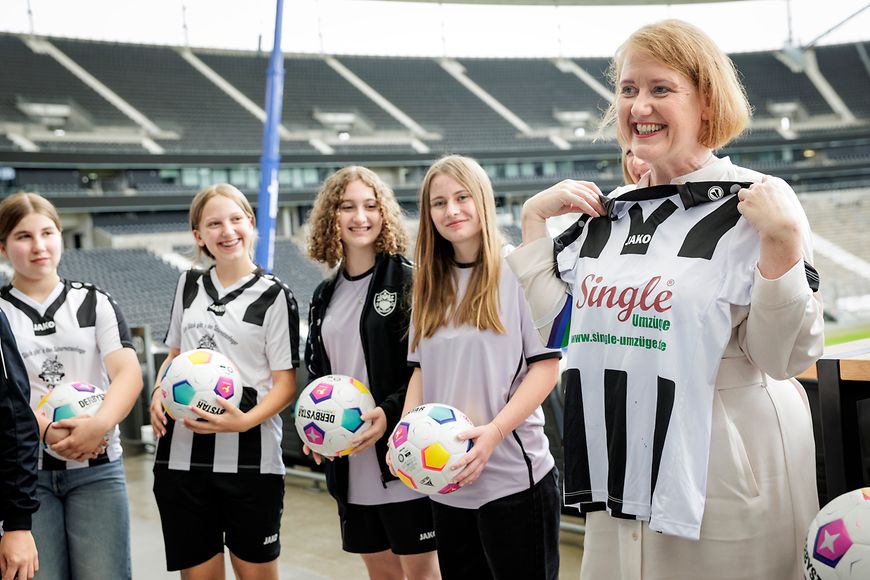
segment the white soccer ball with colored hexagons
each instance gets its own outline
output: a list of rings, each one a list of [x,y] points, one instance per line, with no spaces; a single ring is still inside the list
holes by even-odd
[[[839,496],[824,506],[816,516],[809,528],[803,556],[804,577],[809,580],[849,580],[870,579],[870,487],[851,491]]]
[[[403,417],[395,428],[388,441],[388,448],[393,468],[400,480],[411,489],[426,494],[445,494],[454,492],[460,489],[452,480],[459,472],[450,468],[469,451],[473,444],[471,440],[463,441],[458,439],[457,435],[474,427],[469,418],[456,408],[442,404],[427,404],[415,408]]]
[[[193,406],[208,413],[219,415],[226,411],[217,403],[220,397],[238,408],[242,398],[243,387],[237,367],[224,355],[216,351],[208,349],[195,349],[180,353],[165,370],[160,385],[164,410],[169,416],[178,421],[186,417],[195,420],[200,417],[189,408]]]
[[[100,388],[87,383],[71,382],[58,385],[42,398],[36,408],[36,412],[52,422],[82,416],[93,416],[99,408],[106,393]],[[45,451],[57,459],[66,460],[48,446]]]
[[[361,419],[361,415],[375,408],[375,401],[367,388],[357,379],[343,375],[329,375],[312,380],[298,397],[295,409],[295,425],[300,438],[312,450],[325,457],[345,456],[353,450],[351,440],[369,428],[371,423]]]

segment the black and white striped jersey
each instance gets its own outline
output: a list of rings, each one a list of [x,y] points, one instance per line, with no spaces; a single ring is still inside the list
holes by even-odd
[[[31,407],[34,408],[51,389],[60,384],[70,382],[89,383],[106,390],[110,381],[103,365],[103,359],[109,354],[123,347],[133,348],[129,330],[117,304],[108,294],[92,284],[62,279],[41,305],[10,285],[0,288],[0,306],[8,318],[27,370],[31,388]],[[60,460],[40,451],[40,468],[48,470],[77,469],[120,459],[122,453],[118,427],[112,434],[106,453],[95,459],[84,462]]]
[[[566,373],[565,444],[565,502],[587,511],[606,509],[614,516],[648,520],[652,530],[697,539],[705,504],[715,382],[719,365],[732,331],[730,305],[749,305],[760,245],[758,234],[737,210],[736,188],[710,180],[760,181],[762,175],[735,167],[723,158],[712,168],[685,177],[686,181],[711,182],[657,193],[637,202],[655,187],[629,193],[634,186],[615,191],[616,201],[608,201],[611,216],[580,221],[554,240],[557,268],[572,291],[550,338],[566,338],[569,368]]]
[[[271,372],[298,367],[299,319],[297,305],[291,290],[276,277],[259,271],[244,277],[230,287],[223,289],[213,268],[206,271],[191,270],[181,275],[175,295],[169,329],[165,341],[168,347],[178,347],[182,352],[197,348],[209,348],[220,352],[233,361],[239,371],[243,384],[242,411],[248,411],[268,394],[272,386]],[[284,474],[281,446],[282,420],[276,415],[245,433],[194,434],[180,423],[169,420],[167,434],[159,440],[155,464],[156,469],[195,470],[229,473],[246,472]]]

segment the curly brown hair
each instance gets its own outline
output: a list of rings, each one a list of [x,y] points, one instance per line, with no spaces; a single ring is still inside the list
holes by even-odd
[[[339,209],[346,187],[354,181],[360,181],[374,191],[383,223],[381,231],[375,242],[375,249],[377,253],[403,254],[407,251],[408,237],[402,219],[402,211],[391,188],[382,181],[378,175],[369,169],[361,166],[348,166],[337,171],[327,178],[317,195],[309,218],[308,253],[313,260],[326,264],[332,269],[344,258],[344,250],[341,241],[338,221]]]

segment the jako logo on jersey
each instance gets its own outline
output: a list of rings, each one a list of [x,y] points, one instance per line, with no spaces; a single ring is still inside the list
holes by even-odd
[[[226,306],[223,304],[212,303],[214,304],[209,305],[207,309],[212,312],[218,316],[222,316],[226,311]]]
[[[274,534],[272,535],[266,536],[264,540],[263,545],[267,545],[278,541],[278,534]]]
[[[634,235],[630,235],[625,242],[624,246],[639,244],[649,244],[652,238],[651,234],[638,234]]]
[[[33,329],[35,336],[42,336],[51,334],[55,333],[56,325],[54,321],[50,320],[40,323],[33,323]]]
[[[713,186],[708,189],[707,194],[708,198],[712,201],[718,200],[722,198],[724,194],[724,192],[722,188],[718,186]]]
[[[423,541],[435,538],[435,531],[433,530],[431,531],[425,532],[420,534],[419,541]]]
[[[608,308],[621,307],[617,319],[623,322],[629,319],[636,308],[645,311],[654,310],[661,313],[671,309],[670,299],[674,293],[666,289],[656,293],[656,288],[661,280],[661,276],[652,277],[643,287],[629,287],[621,289],[617,286],[609,286],[603,283],[603,277],[593,274],[588,274],[582,281],[580,287],[581,295],[575,305],[577,309],[581,309],[585,306],[597,308],[604,307]]]

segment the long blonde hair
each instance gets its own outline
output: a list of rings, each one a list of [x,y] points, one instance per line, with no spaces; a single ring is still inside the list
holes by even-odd
[[[498,289],[500,276],[502,239],[495,222],[495,201],[492,185],[486,173],[474,159],[451,154],[440,159],[431,166],[423,180],[419,196],[420,219],[416,248],[416,262],[418,267],[412,297],[412,320],[415,330],[410,350],[415,351],[421,339],[432,337],[439,328],[451,322],[456,325],[470,324],[481,330],[491,330],[498,333],[507,332],[498,314]],[[481,222],[481,246],[463,300],[457,305],[457,281],[453,273],[454,253],[452,244],[441,236],[434,226],[431,215],[430,192],[433,179],[439,175],[446,175],[460,183],[470,194]]]
[[[327,264],[331,269],[345,257],[338,222],[339,208],[344,194],[348,186],[355,181],[359,181],[374,190],[378,208],[383,220],[381,231],[375,242],[375,251],[379,253],[404,254],[407,248],[408,238],[402,220],[402,211],[391,188],[375,173],[366,167],[358,166],[349,166],[339,170],[328,177],[317,195],[309,218],[308,253],[313,260]]]

